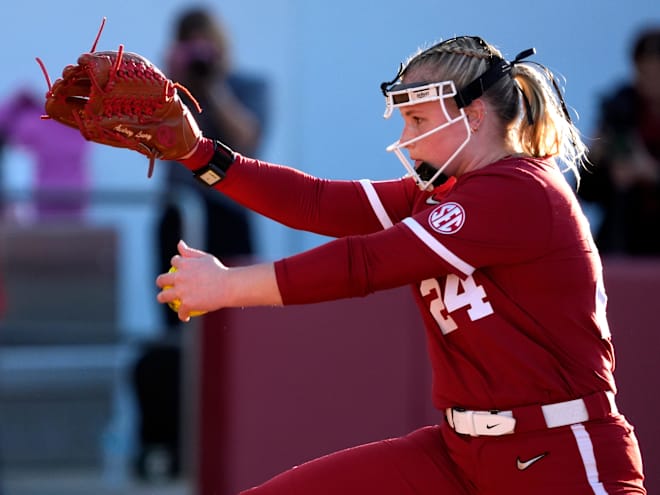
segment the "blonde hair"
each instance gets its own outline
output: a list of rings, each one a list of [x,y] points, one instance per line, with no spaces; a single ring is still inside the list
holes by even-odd
[[[587,148],[583,141],[566,108],[559,85],[550,70],[540,64],[517,59],[510,63],[510,77],[505,73],[479,96],[487,100],[502,124],[502,135],[517,152],[533,157],[546,158],[551,157],[562,163],[564,169],[573,171],[579,183],[579,169],[586,161]],[[434,82],[446,80],[453,80],[459,92],[503,58],[500,51],[477,36],[461,36],[444,41],[417,52],[405,63],[400,75],[407,82],[419,81]]]

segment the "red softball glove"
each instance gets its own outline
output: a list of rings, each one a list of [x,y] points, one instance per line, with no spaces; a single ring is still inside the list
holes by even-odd
[[[103,28],[103,23],[91,51],[80,56],[77,64],[65,67],[61,77],[52,84],[43,63],[37,58],[48,83],[45,106],[46,118],[51,118],[68,126],[78,129],[87,140],[115,147],[134,149],[150,158],[148,177],[152,175],[155,159],[176,160],[188,157],[195,149],[202,135],[191,113],[181,100],[176,90],[182,90],[196,103],[184,87],[171,81],[153,64],[141,55],[124,51],[121,44],[118,51],[96,52],[95,48]]]

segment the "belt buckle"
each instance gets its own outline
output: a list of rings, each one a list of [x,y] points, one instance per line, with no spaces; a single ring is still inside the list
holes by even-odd
[[[457,433],[474,437],[481,436],[498,436],[513,433],[515,428],[516,421],[511,411],[501,411],[497,410],[485,411],[477,411],[454,407],[447,410],[447,421],[450,427]]]
[[[508,414],[502,411],[475,411],[472,418],[473,426],[473,430],[477,436],[499,436],[513,433],[515,429],[516,421],[512,414]]]

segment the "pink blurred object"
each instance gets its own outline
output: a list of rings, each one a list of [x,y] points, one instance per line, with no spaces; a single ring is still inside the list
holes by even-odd
[[[76,129],[70,128],[54,121],[41,119],[44,112],[42,103],[34,94],[22,89],[0,104],[0,137],[6,144],[25,151],[34,158],[35,174],[33,187],[34,203],[37,219],[78,218],[83,214],[88,202],[87,194],[89,190],[90,180],[88,166],[90,145]]]

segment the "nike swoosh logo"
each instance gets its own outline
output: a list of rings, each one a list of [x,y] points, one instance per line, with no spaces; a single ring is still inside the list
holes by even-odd
[[[521,461],[520,457],[519,456],[516,460],[517,469],[521,471],[523,471],[529,468],[529,467],[543,458],[547,455],[548,455],[548,452],[545,452],[526,461]]]
[[[440,201],[436,200],[431,196],[429,196],[426,200],[426,204],[431,205],[436,205],[440,204]]]
[[[495,427],[499,426],[499,422],[498,424],[492,424],[494,425],[487,424],[486,427],[487,429],[491,429]]]

